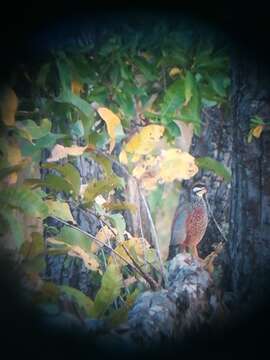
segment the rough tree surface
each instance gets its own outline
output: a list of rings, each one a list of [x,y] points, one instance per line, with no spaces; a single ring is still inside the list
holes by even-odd
[[[269,113],[270,109],[269,102],[270,95],[269,90],[269,74],[261,63],[250,60],[243,54],[235,54],[232,65],[232,108],[233,128],[232,193],[230,205],[230,240],[227,248],[228,258],[228,271],[230,275],[228,282],[233,292],[239,301],[246,304],[249,300],[262,298],[269,290],[270,252],[270,184],[269,180],[270,174],[269,156],[270,152],[270,143],[269,130],[265,129],[259,139],[253,139],[252,143],[247,143],[247,135],[249,131],[249,121],[252,116],[258,115],[269,121]]]

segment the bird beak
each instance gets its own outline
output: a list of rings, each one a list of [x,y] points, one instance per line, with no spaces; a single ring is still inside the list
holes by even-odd
[[[204,195],[207,193],[207,189],[206,188],[202,188],[201,190],[197,192],[197,194],[199,197],[203,197],[203,195]]]

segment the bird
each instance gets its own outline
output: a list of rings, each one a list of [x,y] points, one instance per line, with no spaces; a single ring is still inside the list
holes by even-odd
[[[206,231],[208,223],[208,213],[206,203],[204,197],[207,192],[206,186],[202,183],[195,183],[188,192],[188,196],[180,196],[179,204],[176,209],[171,229],[171,236],[168,259],[171,259],[180,252],[188,252],[196,258],[200,259],[198,254],[197,247],[204,235]]]

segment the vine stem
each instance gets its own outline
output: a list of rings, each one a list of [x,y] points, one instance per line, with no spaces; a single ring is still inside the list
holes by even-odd
[[[222,229],[220,227],[214,216],[209,203],[207,198],[205,196],[205,199],[209,213],[210,213],[210,215],[212,218],[218,230],[223,238],[225,242],[228,242],[228,240],[224,234]]]

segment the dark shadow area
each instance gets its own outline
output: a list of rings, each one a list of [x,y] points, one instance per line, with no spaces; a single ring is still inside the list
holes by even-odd
[[[111,7],[104,11],[99,8],[87,9],[69,9],[66,3],[61,7],[45,4],[28,7],[20,5],[13,17],[1,23],[1,45],[3,50],[0,62],[0,82],[12,82],[14,68],[17,72],[23,62],[32,66],[48,55],[49,50],[62,44],[73,45],[72,39],[81,36],[81,45],[91,45],[91,42],[98,41],[100,31],[105,26],[117,26],[122,22],[133,23],[148,27],[150,32],[152,23],[161,19],[169,19],[172,25],[178,22],[182,14],[195,16],[200,21],[207,22],[212,26],[216,26],[233,41],[235,52],[244,54],[251,59],[261,63],[261,70],[268,79],[270,56],[268,49],[270,32],[268,16],[269,12],[260,5],[251,8],[243,7],[238,9],[229,3],[209,6],[179,7],[162,8],[157,6],[156,12],[151,9],[130,8],[125,11]],[[49,327],[44,326],[39,312],[33,309],[24,298],[18,273],[11,271],[12,267],[5,255],[0,257],[0,317],[2,352],[7,351],[10,358],[16,354],[22,358],[60,356],[67,355],[73,358],[88,356],[92,358],[110,357],[115,353],[117,357],[140,358],[151,358],[178,357],[178,355],[201,356],[208,354],[235,353],[245,354],[268,351],[268,331],[270,319],[270,284],[264,284],[265,289],[260,299],[244,315],[240,315],[241,306],[236,309],[231,322],[226,326],[217,326],[201,329],[176,344],[162,344],[152,352],[134,353],[117,345],[99,343],[92,337],[73,332],[66,333],[61,331],[56,333]]]

